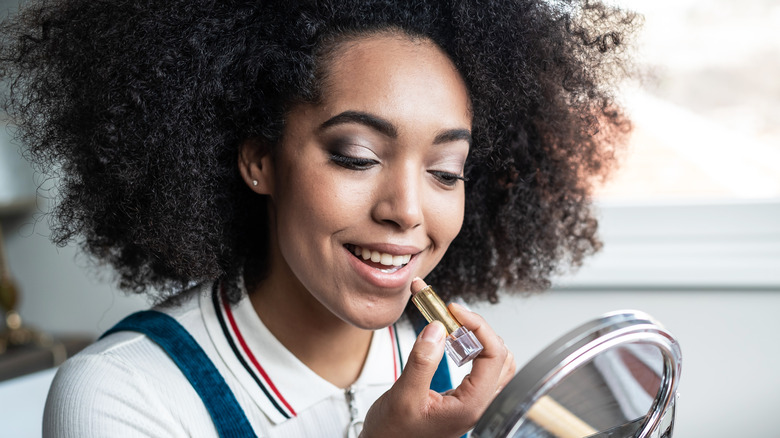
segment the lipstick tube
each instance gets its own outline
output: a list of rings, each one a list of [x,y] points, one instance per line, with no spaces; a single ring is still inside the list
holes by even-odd
[[[459,367],[475,358],[483,349],[482,345],[473,333],[464,326],[460,324],[447,308],[445,304],[430,286],[419,280],[425,286],[412,295],[412,300],[428,322],[439,321],[443,324],[448,334],[445,340],[445,349],[448,355]]]

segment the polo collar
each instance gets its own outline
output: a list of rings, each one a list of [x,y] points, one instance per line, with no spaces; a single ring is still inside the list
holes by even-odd
[[[245,290],[240,301],[234,305],[230,305],[224,296],[224,291],[216,282],[210,294],[200,294],[200,307],[208,333],[221,359],[243,388],[273,424],[278,424],[295,417],[310,407],[328,398],[335,397],[344,397],[344,391],[316,374],[282,345],[265,326],[254,310]],[[402,372],[403,363],[397,327],[392,326],[374,331],[367,357],[360,375],[351,388],[356,389],[378,385],[390,387]]]

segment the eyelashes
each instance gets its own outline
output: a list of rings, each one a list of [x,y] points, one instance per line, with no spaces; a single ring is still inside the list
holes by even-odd
[[[368,170],[379,164],[379,161],[374,159],[350,156],[339,152],[329,152],[329,160],[334,163],[349,170],[360,171]],[[439,170],[428,170],[428,173],[432,175],[437,181],[446,186],[451,187],[456,185],[460,181],[468,182],[468,178],[455,173]]]
[[[445,171],[429,170],[428,172],[434,176],[438,180],[443,184],[450,186],[454,186],[459,181],[465,182],[469,180],[464,176]]]
[[[368,158],[355,157],[336,152],[329,152],[329,159],[336,164],[348,169],[355,170],[367,170],[380,162],[376,160]]]

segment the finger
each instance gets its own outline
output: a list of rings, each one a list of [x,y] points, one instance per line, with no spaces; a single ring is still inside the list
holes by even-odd
[[[507,349],[507,354],[501,373],[499,377],[498,386],[496,392],[500,392],[511,380],[514,376],[516,372],[516,363],[513,356],[512,352]]]
[[[507,352],[506,358],[499,378],[499,391],[505,386],[514,375],[516,370],[516,365],[513,354],[507,347],[503,338],[499,336],[498,338],[503,345]]]
[[[446,335],[446,331],[442,323],[435,321],[426,326],[418,337],[410,353],[407,363],[394,387],[417,400],[423,401],[427,399],[431,382],[434,375],[444,354],[444,339]]]

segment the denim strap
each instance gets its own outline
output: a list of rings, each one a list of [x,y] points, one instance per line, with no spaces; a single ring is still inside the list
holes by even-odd
[[[129,315],[103,334],[101,338],[115,332],[124,331],[136,331],[144,334],[160,346],[172,359],[177,365],[201,398],[209,413],[220,437],[257,437],[238,402],[222,376],[208,357],[192,336],[173,318],[159,311],[147,310]]]

